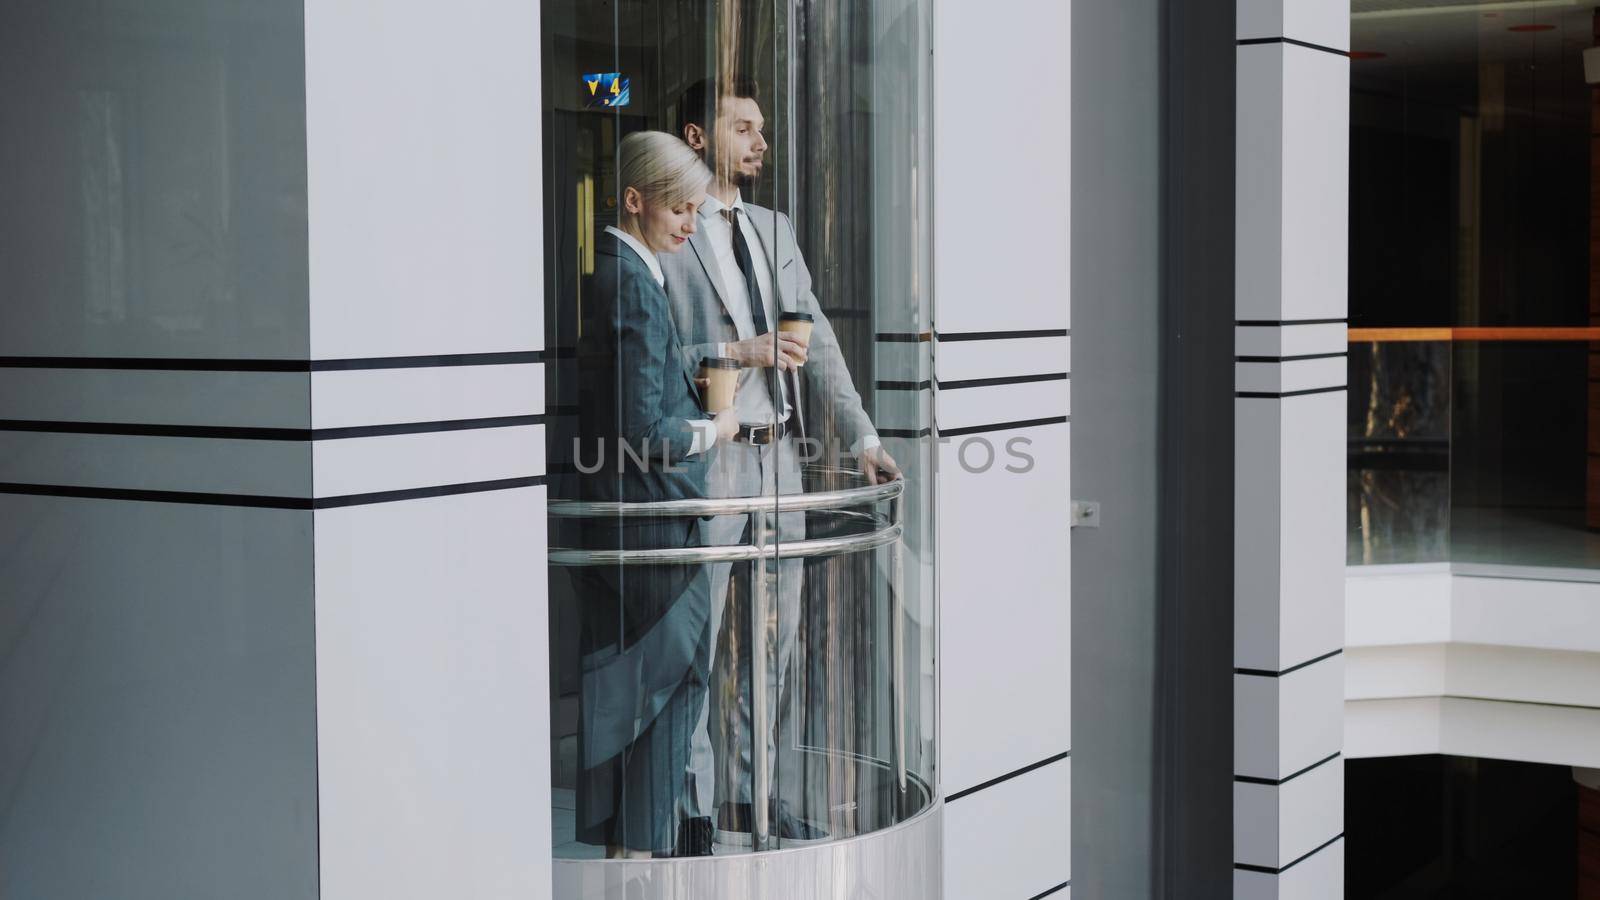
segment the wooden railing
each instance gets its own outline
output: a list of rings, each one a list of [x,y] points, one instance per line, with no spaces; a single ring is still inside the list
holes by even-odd
[[[1567,327],[1491,327],[1469,326],[1465,327],[1385,327],[1348,329],[1348,343],[1433,342],[1534,342],[1600,342],[1600,327],[1571,326]]]

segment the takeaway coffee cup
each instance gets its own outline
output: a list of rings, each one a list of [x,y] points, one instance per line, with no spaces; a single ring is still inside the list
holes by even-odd
[[[813,317],[810,313],[796,312],[785,312],[780,315],[778,331],[791,334],[804,343],[808,343],[810,338],[813,326]]]
[[[719,413],[732,407],[738,378],[741,367],[737,360],[721,357],[705,357],[701,362],[700,377],[706,379],[707,384],[704,390],[704,399],[705,409],[713,414]]]
[[[780,333],[787,333],[799,340],[803,344],[809,346],[809,341],[813,327],[813,318],[811,314],[800,312],[785,312],[780,315],[778,329]]]

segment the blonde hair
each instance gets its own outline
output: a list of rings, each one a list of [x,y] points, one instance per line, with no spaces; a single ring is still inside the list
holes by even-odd
[[[635,188],[647,202],[668,207],[675,207],[704,193],[714,176],[696,152],[680,139],[668,133],[656,131],[642,131],[628,135],[620,144],[618,155],[619,194],[629,187]]]

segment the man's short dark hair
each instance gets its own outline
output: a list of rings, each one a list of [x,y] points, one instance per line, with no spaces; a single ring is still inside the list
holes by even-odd
[[[677,110],[676,135],[682,139],[686,127],[691,124],[697,125],[707,132],[711,130],[709,124],[714,118],[716,97],[712,95],[713,79],[702,79],[689,86],[681,96]],[[723,82],[723,96],[757,99],[758,86],[755,81],[745,78],[735,78]]]

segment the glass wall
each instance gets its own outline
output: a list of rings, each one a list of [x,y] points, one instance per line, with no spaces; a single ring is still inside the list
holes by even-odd
[[[928,86],[929,20],[926,0],[752,0],[596,4],[585,0],[544,0],[542,12],[546,201],[546,333],[554,353],[547,390],[551,482],[551,710],[554,852],[558,859],[693,857],[815,845],[889,828],[931,807],[936,779],[931,467]]]
[[[1595,199],[1600,196],[1596,87],[1586,80],[1584,52],[1599,43],[1594,2],[1487,9],[1357,0],[1353,7],[1349,562],[1355,564],[1426,561],[1580,569],[1600,567],[1600,562],[1600,410],[1593,363],[1600,322],[1600,259],[1593,244]]]

